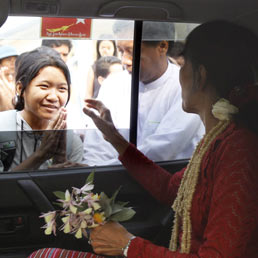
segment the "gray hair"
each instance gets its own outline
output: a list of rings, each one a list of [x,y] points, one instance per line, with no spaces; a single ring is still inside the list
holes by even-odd
[[[143,27],[142,40],[145,41],[156,41],[165,40],[170,41],[175,40],[175,28],[174,23],[168,22],[162,22],[144,21],[143,23]],[[133,38],[134,25],[134,21],[122,20],[117,20],[113,25],[113,31],[116,36],[121,39],[127,39],[132,40]]]

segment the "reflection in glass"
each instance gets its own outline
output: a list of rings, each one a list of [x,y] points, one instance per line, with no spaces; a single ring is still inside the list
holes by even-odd
[[[82,142],[78,135],[74,134],[73,130],[48,130],[46,131],[26,130],[20,131],[0,131],[0,168],[1,172],[12,171],[47,169],[53,165],[60,164],[70,161],[72,163],[80,163],[82,159]]]
[[[66,60],[71,76],[71,93],[69,97],[69,102],[61,105],[67,107],[64,111],[66,118],[66,129],[73,131],[73,138],[79,139],[78,146],[83,163],[89,165],[99,165],[118,164],[117,154],[109,143],[105,141],[102,135],[91,121],[83,112],[84,100],[85,96],[97,98],[103,102],[111,111],[112,117],[116,126],[128,140],[130,119],[132,56],[133,48],[134,21],[92,20],[91,35],[90,39],[84,40],[71,39],[72,46]],[[173,140],[169,135],[171,128],[180,131],[180,121],[185,115],[175,111],[181,108],[180,92],[174,93],[175,89],[174,85],[179,85],[178,80],[180,61],[180,52],[169,49],[164,57],[165,63],[172,67],[174,75],[167,76],[168,72],[160,71],[164,66],[158,58],[157,50],[160,42],[176,41],[183,44],[185,37],[196,25],[188,24],[143,22],[143,35],[141,61],[138,124],[138,148],[150,158],[156,161],[189,157],[195,141],[192,141],[191,148],[185,147],[186,155],[177,155],[171,148]],[[41,18],[10,17],[0,30],[0,43],[14,46],[20,54],[41,46],[40,29]],[[93,81],[98,81],[100,88],[95,92],[87,93],[88,70],[92,70],[93,65],[98,58],[98,47],[104,42],[101,50],[115,48],[112,53],[105,50],[102,55],[112,55],[119,59],[119,68],[113,72],[109,67],[107,76],[95,76]],[[36,100],[37,94],[32,94],[28,97],[30,91],[26,90],[22,93],[24,101],[28,104],[34,99],[34,103],[40,103],[40,100]],[[38,131],[47,129],[46,123],[43,127],[35,127],[20,108],[22,119],[27,122],[31,129]],[[184,148],[185,136],[184,141],[180,141],[172,147],[179,152],[179,148]],[[43,139],[41,134],[36,145],[38,151]],[[174,110],[177,115],[170,116],[169,113],[172,109],[172,102]],[[191,142],[192,135],[185,131],[188,141]],[[175,28],[168,33],[163,33],[167,27]],[[46,160],[37,168],[45,168],[50,164],[44,164]],[[22,89],[17,78],[17,92]],[[167,83],[162,75],[171,79],[171,83]],[[34,153],[34,142],[31,146],[29,153]],[[165,85],[161,91],[156,84]],[[0,130],[5,131],[11,130],[11,126]],[[84,152],[83,154],[81,143],[84,139]],[[170,124],[162,122],[167,121],[169,116]],[[17,138],[22,137],[18,131]],[[18,159],[15,166],[22,161]],[[56,74],[53,78],[61,78]],[[31,156],[24,154],[22,158]],[[58,114],[62,110],[58,107]],[[2,143],[9,143],[5,139]],[[172,63],[177,64],[176,69]],[[155,76],[158,71],[160,76]],[[74,159],[77,163],[80,159]],[[48,159],[50,163],[54,160]],[[68,141],[68,137],[63,137]],[[14,168],[10,166],[9,170]],[[55,128],[47,128],[50,130]]]

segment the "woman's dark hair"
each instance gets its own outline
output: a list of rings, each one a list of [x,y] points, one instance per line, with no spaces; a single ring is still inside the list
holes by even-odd
[[[207,83],[215,88],[217,95],[221,98],[227,99],[239,108],[239,112],[234,120],[243,124],[249,128],[258,132],[258,97],[251,99],[243,105],[238,105],[241,103],[236,103],[231,99],[232,93],[236,92],[243,94],[243,98],[247,95],[246,91],[248,90],[249,85],[253,85],[256,92],[258,92],[258,63],[258,38],[253,32],[246,28],[230,22],[224,21],[211,21],[203,24],[194,29],[187,37],[185,46],[183,51],[183,55],[186,61],[189,60],[192,64],[194,75],[194,81],[198,80],[199,68],[201,64],[205,67],[207,74]]]
[[[67,40],[51,39],[43,39],[42,42],[42,46],[46,46],[52,48],[59,47],[63,45],[64,45],[68,47],[69,51],[70,52],[72,48],[72,44],[71,40]]]
[[[104,57],[100,57],[99,59],[95,61],[95,74],[97,79],[100,75],[101,76],[104,78],[106,78],[110,73],[110,66],[112,66],[114,64],[122,64],[121,60],[118,57],[114,56],[102,56]]]
[[[71,82],[69,70],[67,66],[61,58],[59,54],[53,49],[48,47],[42,46],[32,51],[23,53],[16,59],[15,66],[15,77],[16,83],[21,83],[22,87],[21,93],[17,100],[15,105],[15,109],[20,110],[24,110],[24,103],[23,94],[26,88],[30,83],[38,74],[41,69],[45,67],[50,66],[56,67],[62,70],[66,79],[68,86],[68,95],[67,104],[70,98],[70,93],[71,89],[70,88]]]
[[[115,40],[105,39],[100,39],[102,40],[97,40],[96,48],[97,54],[97,61],[101,56],[99,51],[99,47],[102,41],[109,41],[113,44],[114,50],[113,56],[117,56],[117,49]]]

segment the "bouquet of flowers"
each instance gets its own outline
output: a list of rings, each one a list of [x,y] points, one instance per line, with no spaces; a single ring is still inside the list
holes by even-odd
[[[56,204],[63,209],[48,212],[39,216],[44,219],[46,223],[43,227],[46,235],[52,234],[56,235],[56,221],[59,217],[63,223],[59,229],[65,233],[75,234],[75,237],[79,239],[83,236],[88,237],[88,230],[103,224],[108,221],[115,221],[120,222],[128,220],[134,216],[135,212],[131,207],[125,207],[129,202],[116,202],[116,198],[120,188],[115,192],[110,199],[105,193],[95,194],[92,191],[94,188],[93,182],[94,178],[94,171],[88,177],[84,186],[80,188],[73,187],[70,193],[68,189],[64,192],[59,191],[53,192],[58,199]]]

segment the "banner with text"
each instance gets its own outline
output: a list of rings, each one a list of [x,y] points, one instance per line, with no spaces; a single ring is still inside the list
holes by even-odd
[[[91,25],[92,21],[91,19],[69,18],[58,18],[42,17],[41,36],[41,37],[48,38],[76,38],[89,39],[91,36]]]

